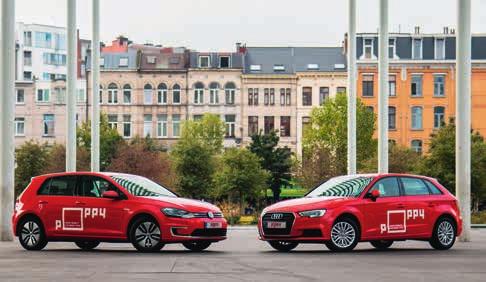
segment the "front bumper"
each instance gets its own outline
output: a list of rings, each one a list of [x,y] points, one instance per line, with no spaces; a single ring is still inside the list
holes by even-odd
[[[162,240],[168,242],[204,241],[209,241],[215,242],[227,239],[226,238],[227,228],[227,221],[223,218],[193,218],[189,219],[165,217],[163,221],[159,221],[162,231]],[[209,222],[212,223],[221,223],[221,228],[206,228],[205,224]]]

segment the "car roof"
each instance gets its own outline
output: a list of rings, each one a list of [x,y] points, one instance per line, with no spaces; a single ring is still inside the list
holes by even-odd
[[[61,172],[45,174],[34,177],[35,178],[46,178],[62,176],[66,176],[75,175],[73,176],[80,175],[93,175],[97,176],[104,175],[102,176],[125,175],[129,176],[133,174],[131,174],[112,172],[101,172],[83,171],[78,171],[74,172]]]
[[[426,179],[431,180],[435,180],[435,178],[421,175],[410,174],[404,173],[368,173],[366,174],[355,174],[356,176],[369,177],[385,177],[389,176],[400,177],[412,177]]]

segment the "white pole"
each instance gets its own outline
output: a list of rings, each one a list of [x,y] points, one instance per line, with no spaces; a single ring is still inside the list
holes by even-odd
[[[347,46],[348,62],[348,111],[347,109],[348,127],[347,135],[348,143],[347,151],[348,157],[348,175],[356,174],[356,0],[349,0],[348,25],[348,42]]]
[[[460,209],[463,221],[463,231],[460,240],[465,242],[470,241],[470,223],[471,219],[470,208],[471,201],[470,197],[471,185],[470,181],[471,173],[471,76],[471,0],[457,0],[457,23],[456,78],[456,161],[456,194],[459,201]]]
[[[66,171],[76,171],[76,97],[77,87],[76,83],[77,79],[77,39],[76,16],[76,0],[67,0],[67,76],[67,109],[66,118],[67,122],[66,133]]]
[[[100,116],[99,91],[100,65],[99,67],[100,49],[99,27],[100,21],[100,10],[99,12],[100,5],[99,0],[93,0],[92,3],[92,44],[91,73],[92,77],[91,81],[92,97],[91,134],[92,138],[91,143],[91,170],[96,172],[100,170]]]
[[[13,210],[14,196],[14,113],[15,81],[15,0],[2,0],[2,9],[1,16],[2,20],[1,33],[1,80],[0,106],[1,116],[1,141],[0,188],[1,186],[0,195],[1,201],[0,212],[1,216],[0,221],[0,241],[9,241],[13,240],[11,225],[11,219]]]
[[[388,91],[388,82],[389,78],[388,71],[388,46],[389,42],[388,35],[388,0],[380,0],[379,11],[380,15],[379,18],[379,64],[378,68],[379,74],[379,84],[378,93],[379,97],[378,102],[378,137],[379,135],[378,144],[378,173],[388,173]]]

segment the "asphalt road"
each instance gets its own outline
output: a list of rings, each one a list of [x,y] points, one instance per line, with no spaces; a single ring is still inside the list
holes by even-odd
[[[457,243],[450,251],[438,251],[431,249],[427,242],[401,242],[394,244],[390,251],[376,251],[367,243],[360,243],[355,251],[350,253],[331,253],[322,245],[302,245],[290,253],[279,253],[270,248],[265,242],[258,241],[256,229],[247,227],[229,230],[229,240],[215,244],[203,253],[186,252],[182,245],[168,245],[160,253],[146,254],[137,253],[130,244],[101,244],[96,250],[88,252],[79,251],[72,243],[49,243],[45,250],[38,252],[25,252],[17,242],[0,242],[0,281],[142,281],[321,281],[462,281],[486,281],[486,229],[473,231],[473,243]]]

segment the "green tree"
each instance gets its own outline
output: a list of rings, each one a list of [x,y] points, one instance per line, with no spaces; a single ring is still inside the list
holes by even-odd
[[[347,97],[345,93],[339,93],[333,98],[328,99],[322,106],[314,108],[311,113],[311,122],[305,129],[303,141],[303,147],[304,153],[313,156],[320,150],[326,150],[334,160],[332,162],[335,167],[331,169],[338,174],[345,174],[347,166]],[[358,99],[356,108],[357,126],[357,156],[358,168],[362,165],[363,161],[373,156],[376,149],[376,140],[372,139],[375,128],[375,116],[373,112],[367,109],[365,105]]]
[[[268,134],[264,134],[261,132],[252,136],[252,140],[248,148],[253,153],[259,157],[262,168],[270,172],[270,176],[267,182],[273,193],[273,199],[275,203],[280,200],[281,186],[291,180],[292,160],[292,154],[289,148],[285,147],[277,147],[279,141],[279,137],[275,131],[273,131]]]
[[[417,171],[418,164],[422,161],[423,157],[418,153],[408,148],[397,144],[389,143],[389,172],[394,173],[413,173]],[[373,157],[363,162],[363,167],[359,170],[364,173],[373,173],[377,171],[377,153]]]
[[[209,148],[215,153],[220,153],[223,148],[223,143],[225,132],[225,125],[221,119],[218,115],[210,114],[204,114],[202,118],[196,121],[191,121],[189,120],[183,123],[183,129],[181,135],[181,139],[189,140],[190,139],[195,139],[201,142]]]
[[[32,177],[42,174],[44,169],[47,164],[48,154],[47,146],[38,143],[31,140],[26,142],[16,149],[16,154],[15,183],[15,197],[17,197],[27,186],[29,184]]]
[[[235,202],[235,199],[238,199],[240,210],[240,214],[244,214],[245,199],[253,199],[257,200],[266,187],[266,182],[269,177],[269,173],[261,167],[259,157],[246,149],[231,148],[225,151],[221,160],[221,166],[215,174],[215,182],[218,189],[216,192],[218,197],[227,197],[231,202]]]
[[[103,171],[109,166],[111,160],[115,155],[118,148],[125,142],[116,129],[110,127],[107,117],[104,113],[100,117],[100,170]],[[83,122],[81,126],[77,128],[77,143],[78,147],[83,149],[90,154],[91,146],[91,121],[86,121],[88,122]]]
[[[445,125],[431,136],[428,154],[418,168],[418,172],[438,179],[446,188],[455,194],[455,124],[451,121],[449,124]],[[473,205],[473,210],[477,211],[480,202],[486,200],[486,144],[482,136],[477,132],[471,131],[471,193]]]

